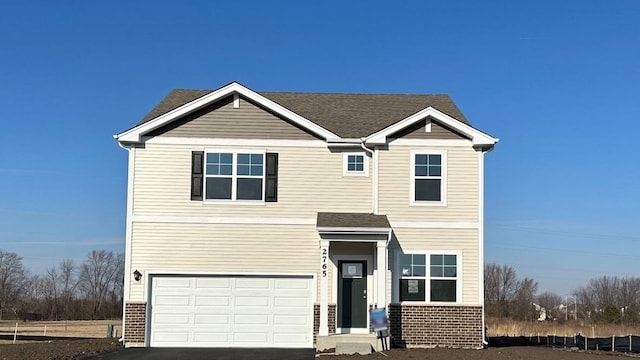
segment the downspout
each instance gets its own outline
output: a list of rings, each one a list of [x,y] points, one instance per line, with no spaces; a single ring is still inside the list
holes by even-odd
[[[363,150],[371,155],[372,167],[372,211],[371,211],[374,215],[378,213],[378,202],[377,195],[378,177],[377,171],[378,167],[377,160],[377,148],[374,147],[374,151],[365,146],[365,138],[360,138],[360,146]]]
[[[130,282],[129,275],[131,271],[130,256],[130,246],[132,226],[131,219],[132,214],[133,196],[132,190],[133,186],[134,155],[133,146],[128,146],[124,145],[118,141],[118,146],[128,152],[128,163],[127,186],[127,199],[125,241],[125,258],[124,267],[125,265],[124,274],[123,295],[122,316],[122,327],[121,336],[118,340],[124,347],[125,343],[125,330],[126,324],[125,320],[126,316],[126,301],[129,297],[130,287]],[[125,279],[129,279],[129,281],[124,280]],[[113,137],[117,140],[116,136]]]
[[[478,152],[478,186],[479,192],[478,225],[480,266],[479,267],[479,272],[480,284],[482,284],[482,290],[479,296],[482,312],[482,342],[484,347],[488,347],[488,343],[486,331],[485,306],[484,295],[484,281],[485,283],[484,274],[484,159],[485,153],[490,151],[494,148],[492,147],[488,149],[480,148]]]

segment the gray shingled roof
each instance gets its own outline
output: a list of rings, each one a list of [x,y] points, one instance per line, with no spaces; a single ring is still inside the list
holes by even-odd
[[[368,213],[341,213],[319,212],[317,216],[317,227],[330,227],[347,228],[351,227],[356,228],[389,228],[391,227],[386,215],[375,215]]]
[[[417,112],[430,106],[464,123],[469,124],[467,120],[448,95],[443,94],[427,95],[403,94],[362,94],[326,93],[268,92],[258,92],[259,94],[308,119],[343,138],[356,138],[368,136],[393,124]],[[140,121],[139,125],[179,107],[213,91],[211,90],[197,90],[177,89],[170,93]]]

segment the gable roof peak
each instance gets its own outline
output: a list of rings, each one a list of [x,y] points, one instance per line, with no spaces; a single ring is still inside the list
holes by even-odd
[[[325,139],[350,138],[368,138],[375,137],[376,142],[386,138],[388,130],[407,125],[427,116],[442,120],[455,129],[460,127],[467,132],[479,132],[470,126],[469,122],[447,94],[377,94],[355,93],[299,92],[254,91],[235,81],[215,90],[174,89],[133,128],[116,136],[121,141],[140,141],[140,136],[159,126],[183,116],[210,103],[238,93],[244,99],[293,121]]]

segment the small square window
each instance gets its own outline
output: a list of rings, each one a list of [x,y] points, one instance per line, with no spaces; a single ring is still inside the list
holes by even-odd
[[[367,175],[367,156],[363,153],[345,153],[344,156],[344,172],[343,170],[344,175]]]

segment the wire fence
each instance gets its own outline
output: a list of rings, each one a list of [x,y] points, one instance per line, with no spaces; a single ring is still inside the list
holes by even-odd
[[[640,336],[631,335],[606,337],[589,338],[579,334],[571,337],[557,336],[553,335],[545,336],[525,336],[511,337],[507,336],[489,337],[488,341],[490,347],[529,346],[563,347],[574,348],[581,350],[604,351],[631,353],[640,353]]]

